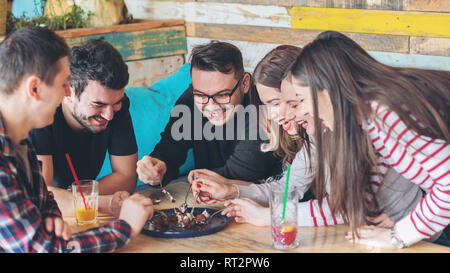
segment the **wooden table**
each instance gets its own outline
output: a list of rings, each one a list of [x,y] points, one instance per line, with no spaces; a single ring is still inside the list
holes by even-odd
[[[311,252],[342,252],[346,253],[363,252],[389,252],[394,253],[398,252],[419,253],[427,252],[440,253],[450,253],[450,248],[422,241],[410,247],[399,250],[395,249],[386,249],[362,245],[354,245],[350,243],[344,238],[344,234],[349,230],[348,226],[343,225],[324,227],[300,227],[298,232],[300,237],[300,246],[294,249],[283,251],[275,250],[271,243],[271,231],[270,227],[259,227],[248,224],[239,224],[230,219],[229,224],[221,231],[212,235],[190,238],[177,239],[155,238],[140,234],[127,245],[116,251],[123,253],[263,253],[286,252],[296,252],[300,253]],[[165,209],[180,205],[184,200],[184,195],[189,184],[181,182],[169,185],[166,189],[176,198],[176,203],[171,203],[166,200],[155,206],[155,209]],[[91,227],[80,227],[76,225],[74,218],[66,218],[75,233]],[[102,225],[113,219],[106,217],[101,217],[96,225]],[[155,189],[140,192],[148,197]],[[211,206],[205,206],[203,207],[218,208],[224,207],[222,203]],[[192,204],[192,194],[188,199],[188,204]]]

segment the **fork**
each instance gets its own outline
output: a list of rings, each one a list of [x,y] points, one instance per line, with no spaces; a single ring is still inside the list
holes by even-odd
[[[187,203],[187,198],[190,192],[191,192],[192,186],[193,183],[190,183],[190,185],[186,193],[184,201],[180,206],[181,211],[184,213],[186,210],[188,206]],[[197,177],[194,172],[193,179],[196,180],[197,178]],[[194,204],[196,199],[196,198],[194,195]]]
[[[193,214],[195,207],[196,200],[198,196],[198,194],[197,192],[194,196],[194,200],[191,212],[190,214],[193,215]]]
[[[160,185],[160,188],[163,194],[167,196],[165,197],[168,197],[169,201],[173,203],[175,202],[175,200],[173,196],[172,196],[170,192],[169,192],[165,189],[164,189],[162,185],[162,180],[159,185]]]
[[[226,209],[226,207],[223,208],[215,212],[209,216],[206,222],[207,225],[210,221],[211,221],[214,216]]]
[[[185,212],[188,206],[187,203],[187,198],[190,192],[192,187],[192,183],[191,183],[185,196],[184,202],[180,205],[180,208],[183,213]]]

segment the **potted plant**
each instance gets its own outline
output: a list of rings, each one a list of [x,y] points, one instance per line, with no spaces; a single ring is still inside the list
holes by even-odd
[[[30,3],[28,0],[26,4],[19,2],[22,0],[17,0],[14,3],[14,9],[16,5],[20,5],[18,9],[16,9],[15,14],[8,12],[6,32],[8,32],[20,27],[29,26],[44,26],[56,31],[57,30],[63,30],[73,28],[80,28],[87,27],[89,19],[93,16],[93,12],[87,12],[81,7],[75,4],[67,7],[63,12],[57,13],[45,12],[48,8],[45,7],[59,3],[59,6],[63,6],[61,0],[54,1],[34,0],[32,5],[35,7],[29,7]],[[16,14],[22,11],[22,14]],[[29,10],[33,10],[33,13]]]
[[[44,11],[43,13],[49,17],[59,17],[69,13],[75,9],[75,8],[84,12],[79,13],[80,19],[84,21],[84,27],[103,27],[132,22],[132,18],[129,14],[126,6],[124,0],[50,0],[46,0]],[[83,13],[88,15],[85,19]]]

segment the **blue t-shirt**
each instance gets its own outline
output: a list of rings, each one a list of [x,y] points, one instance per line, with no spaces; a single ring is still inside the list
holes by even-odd
[[[30,136],[32,142],[36,149],[38,155],[52,155],[53,159],[53,186],[67,189],[74,181],[73,176],[68,164],[65,154],[69,153],[70,158],[74,166],[78,179],[96,179],[101,169],[107,150],[110,155],[121,156],[125,156],[137,153],[137,146],[129,109],[130,102],[126,94],[123,100],[121,109],[115,115],[106,130],[95,134],[86,130],[74,130],[69,127],[63,114],[61,105],[57,110],[54,119],[54,123],[44,128],[32,130]]]

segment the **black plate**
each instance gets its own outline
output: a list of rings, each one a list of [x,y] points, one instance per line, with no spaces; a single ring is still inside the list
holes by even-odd
[[[142,230],[142,233],[149,236],[163,238],[182,238],[195,237],[207,235],[215,233],[223,229],[227,225],[229,218],[218,213],[210,219],[209,223],[205,225],[199,225],[189,228],[183,228],[173,227],[163,231],[152,231],[148,230],[149,225],[149,221],[147,221]],[[194,213],[194,217],[201,213],[205,210],[211,215],[218,210],[208,208],[195,208]],[[160,210],[167,214],[173,213],[173,209]],[[192,208],[188,208],[189,212]]]

